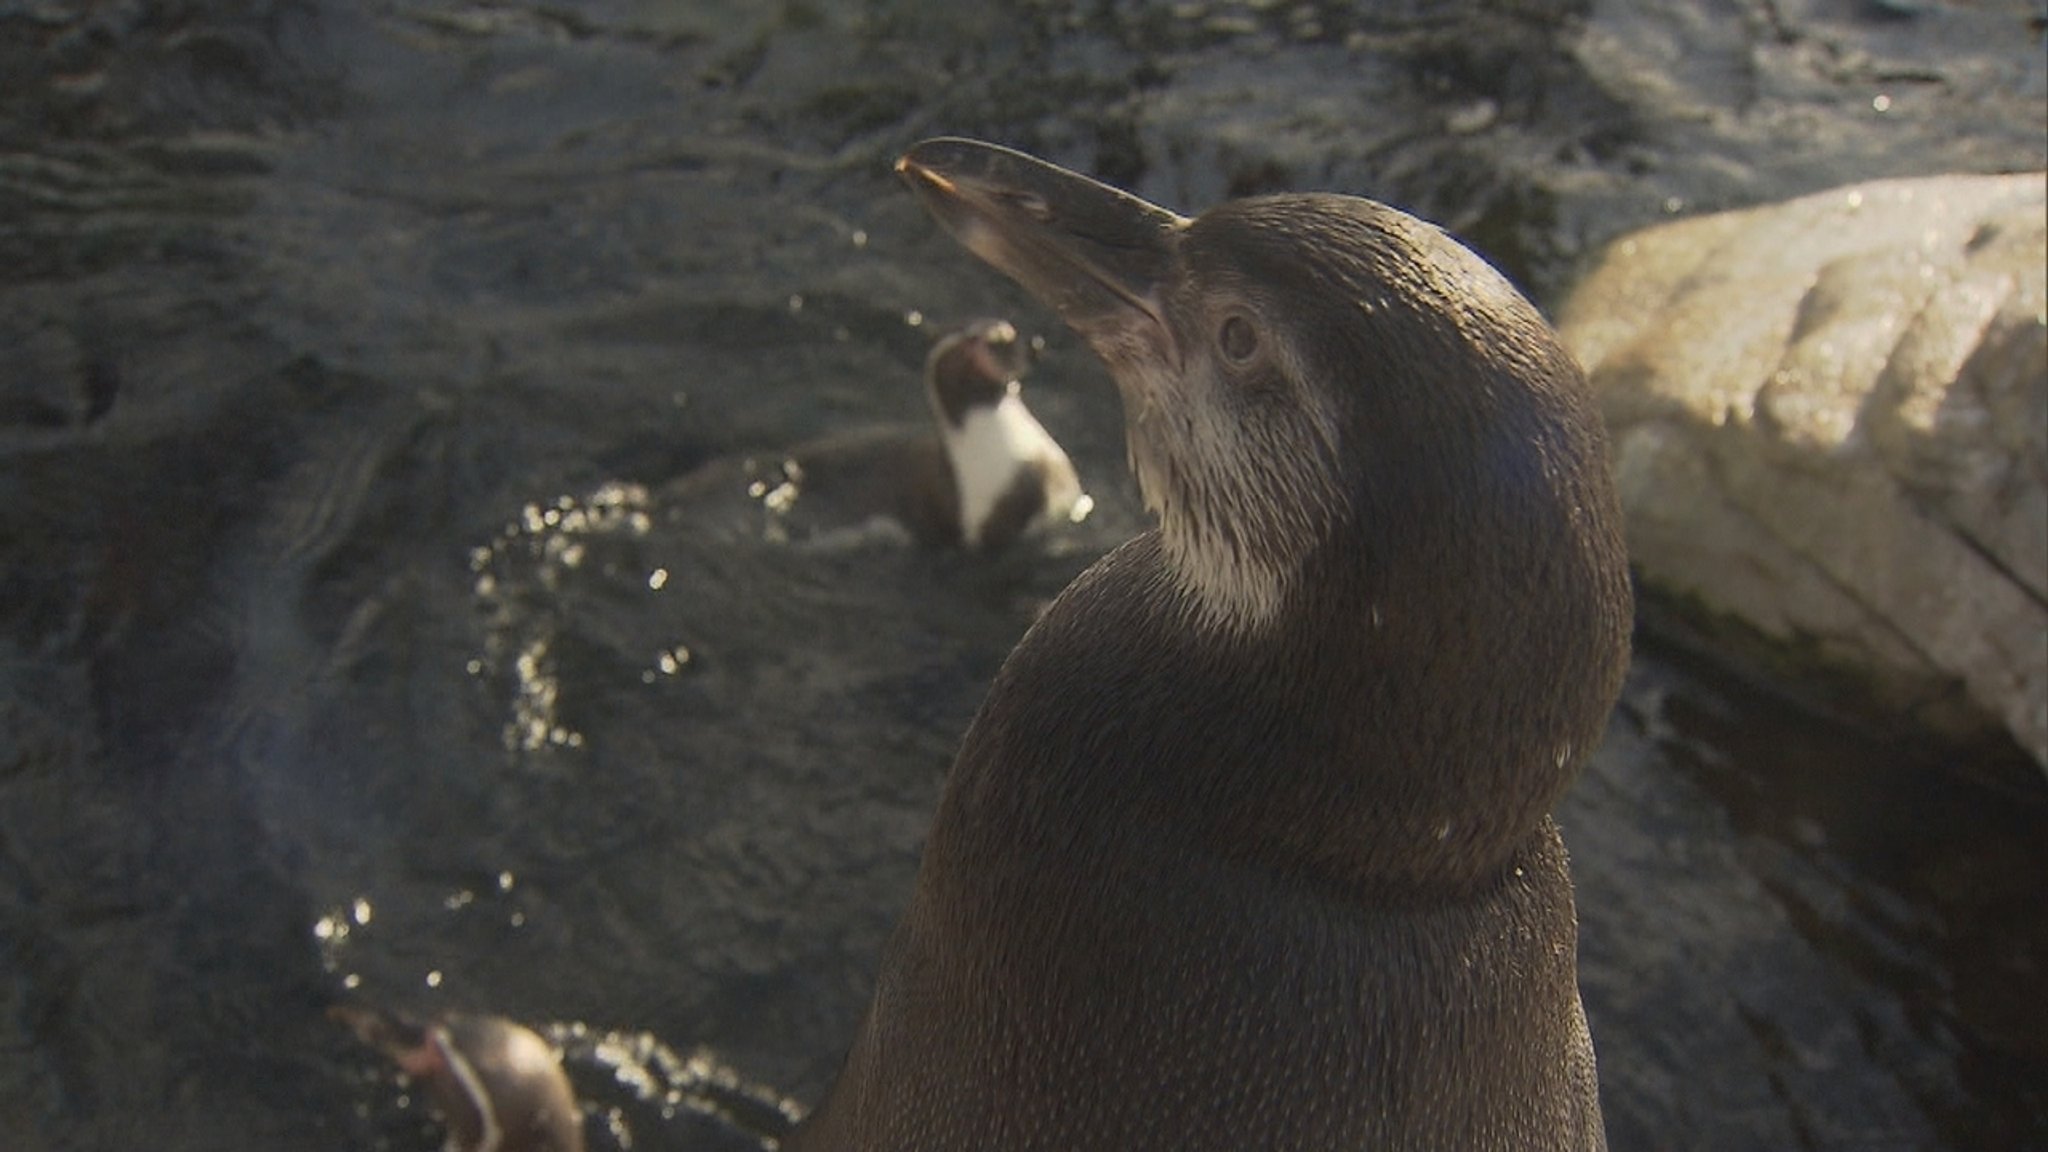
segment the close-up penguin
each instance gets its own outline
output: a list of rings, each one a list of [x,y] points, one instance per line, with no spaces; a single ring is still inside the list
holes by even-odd
[[[996,677],[949,774],[910,902],[883,956],[872,1001],[835,1084],[788,1146],[803,1150],[1599,1149],[1605,1146],[1592,1049],[1576,981],[1576,909],[1552,808],[1600,739],[1628,661],[1632,600],[1604,433],[1583,376],[1536,310],[1485,262],[1438,229],[1380,203],[1342,195],[1281,195],[1226,202],[1191,220],[1056,166],[993,145],[945,138],[916,146],[897,170],[959,241],[1058,313],[1105,361],[1124,401],[1129,458],[1157,524],[1080,575],[1029,630]]]

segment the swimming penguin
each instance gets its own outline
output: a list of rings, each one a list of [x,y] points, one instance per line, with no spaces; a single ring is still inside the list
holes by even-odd
[[[399,1014],[353,1005],[330,1007],[329,1016],[394,1061],[399,1069],[425,1086],[449,1130],[444,1152],[583,1152],[582,1113],[553,1047],[531,1030],[498,1017],[454,1015],[425,1024]]]
[[[1023,154],[967,140],[930,140],[907,153],[897,169],[956,238],[1063,316],[1107,363],[1124,401],[1130,459],[1158,525],[1081,574],[1031,628],[1001,669],[951,768],[909,905],[883,956],[872,1002],[837,1080],[790,1146],[814,1150],[1284,1149],[1583,1150],[1604,1148],[1594,1058],[1576,981],[1576,918],[1562,842],[1548,813],[1602,733],[1626,665],[1633,604],[1602,429],[1583,377],[1534,308],[1479,258],[1433,227],[1371,200],[1293,194],[1227,202],[1191,220]]]
[[[937,339],[926,359],[923,382],[936,429],[873,428],[827,436],[773,456],[743,458],[737,477],[715,467],[686,481],[691,489],[744,489],[766,509],[772,534],[812,541],[832,532],[865,529],[878,520],[908,533],[918,543],[987,553],[1000,550],[1037,525],[1086,513],[1085,497],[1068,456],[1023,403],[1020,383],[1033,361],[1032,347],[1007,320],[978,319]]]

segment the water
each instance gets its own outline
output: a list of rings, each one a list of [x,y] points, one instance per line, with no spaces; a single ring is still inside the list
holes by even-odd
[[[830,1080],[909,882],[943,770],[991,672],[1037,608],[1092,558],[1140,527],[1111,389],[1080,347],[924,219],[887,171],[900,147],[937,130],[989,134],[1109,175],[1182,209],[1276,185],[1373,191],[1458,226],[1542,294],[1561,286],[1588,245],[1634,222],[1877,174],[2040,167],[2044,126],[2038,12],[2023,5],[1529,5],[1487,8],[1035,5],[973,13],[947,5],[355,5],[0,5],[0,891],[0,1146],[20,1148],[433,1148],[422,1107],[320,1015],[332,996],[498,1011],[548,1029],[566,1048],[598,1148],[746,1148]],[[1928,752],[1820,722],[1648,639],[1607,742],[1562,811],[1582,897],[1584,981],[1616,1148],[2006,1148],[2048,1145],[2041,908],[2048,808],[2038,772],[1987,753]],[[856,538],[810,548],[762,540],[754,507],[698,509],[673,484],[702,461],[861,423],[922,419],[915,372],[932,332],[981,312],[1007,315],[1051,341],[1031,399],[1079,465],[1098,510],[1036,550],[984,564]]]

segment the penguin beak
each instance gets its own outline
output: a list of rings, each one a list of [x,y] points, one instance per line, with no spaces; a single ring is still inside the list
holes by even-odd
[[[1176,240],[1188,219],[1086,177],[1007,148],[958,138],[938,138],[919,143],[897,161],[896,169],[931,212],[965,247],[1016,281],[1060,316],[1112,363],[1129,355],[1133,341],[1163,363],[1178,366],[1179,354],[1160,301],[1160,286],[1172,267]]]

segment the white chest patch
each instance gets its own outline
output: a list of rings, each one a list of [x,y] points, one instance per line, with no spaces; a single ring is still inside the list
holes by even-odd
[[[1010,394],[993,407],[969,410],[960,426],[945,428],[945,444],[958,486],[962,537],[969,547],[979,545],[984,527],[999,503],[1029,464],[1038,462],[1045,477],[1047,517],[1066,517],[1082,495],[1076,474],[1066,454],[1028,410],[1018,395]]]

